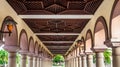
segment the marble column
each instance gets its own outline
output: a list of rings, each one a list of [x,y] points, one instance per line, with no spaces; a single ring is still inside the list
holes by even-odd
[[[76,67],[78,67],[78,57],[76,57]]]
[[[87,54],[87,67],[93,67],[93,54]]]
[[[37,67],[40,67],[40,59],[41,58],[37,57]]]
[[[72,57],[69,61],[69,66],[72,67],[73,67],[73,61]]]
[[[74,58],[74,67],[76,67],[76,58]]]
[[[101,52],[96,52],[96,67],[105,67],[104,61],[104,57],[103,52],[99,51]]]
[[[28,58],[28,67],[33,67],[33,58],[34,57],[30,56]]]
[[[81,57],[82,56],[79,56],[78,59],[78,67],[82,67],[81,60],[82,62]]]
[[[26,54],[21,54],[21,67],[26,67],[26,58],[27,60]]]
[[[73,57],[72,59],[72,63],[73,61],[72,66],[73,67],[75,67],[75,62]]]
[[[113,67],[120,67],[120,42],[113,42],[112,45],[112,58],[113,62],[111,63],[113,63]]]
[[[16,67],[16,52],[18,52],[19,48],[18,46],[12,46],[6,45],[3,47],[8,53],[8,67]]]
[[[37,57],[35,57],[37,56],[33,57],[33,67],[37,67]]]
[[[86,55],[82,55],[82,67],[87,67],[86,60]]]
[[[69,65],[69,60],[67,60],[67,67],[71,67]]]
[[[42,60],[40,56],[40,59],[39,66],[42,67],[42,63],[41,65]]]
[[[44,61],[42,57],[41,58],[41,63],[40,61],[41,67],[43,67],[43,65]]]
[[[68,60],[65,60],[65,67],[67,67],[68,63]]]
[[[16,52],[9,52],[8,55],[8,67],[16,67]]]

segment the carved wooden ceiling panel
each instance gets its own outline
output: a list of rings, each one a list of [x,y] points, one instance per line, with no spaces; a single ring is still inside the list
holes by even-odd
[[[18,14],[93,14],[102,2],[104,0],[7,0],[10,4],[15,10]]]
[[[35,33],[40,33],[38,32],[43,33],[72,33],[70,32],[75,33],[80,33],[89,20],[85,19],[87,20],[77,19],[66,19],[56,20],[58,19],[52,20],[48,20],[44,19],[46,20],[41,19],[43,20],[37,19],[30,19],[32,20],[28,19],[24,19],[24,20],[27,24],[33,31]]]
[[[77,35],[52,35],[54,36],[46,35],[38,35],[38,38],[43,41],[74,41],[77,37]]]
[[[86,24],[88,23],[89,19],[24,19],[24,20],[29,27],[31,28],[34,33],[69,33],[67,34],[72,33],[80,33]],[[69,41],[67,42],[71,41],[75,41],[75,39],[79,36],[77,35],[37,35],[40,40],[43,41]],[[44,43],[51,52],[54,53],[54,52],[56,53],[60,53],[59,50],[61,49],[68,50],[68,48],[74,43],[54,43],[50,42],[52,43]],[[62,51],[62,53],[64,53],[67,51]],[[56,50],[56,51],[54,50],[55,48]]]

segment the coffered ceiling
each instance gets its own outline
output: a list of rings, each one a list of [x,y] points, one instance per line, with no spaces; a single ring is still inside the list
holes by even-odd
[[[15,10],[18,14],[94,14],[95,10],[96,10],[103,0],[7,0],[10,4]]]
[[[47,19],[29,18],[22,18],[25,22],[36,35],[45,45],[53,54],[65,54],[66,52],[70,47],[81,32],[90,19],[79,19],[77,18],[75,19],[74,16],[73,17],[74,19],[58,19],[54,18],[50,19],[49,18]],[[52,15],[50,16],[55,15],[94,15],[95,12],[102,2],[104,0],[7,0],[8,2],[13,8],[17,13],[19,15]]]

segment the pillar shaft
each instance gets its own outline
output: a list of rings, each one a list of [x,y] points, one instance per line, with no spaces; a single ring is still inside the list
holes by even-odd
[[[33,62],[33,67],[37,67],[37,57],[34,57]]]
[[[8,55],[9,53],[8,58],[8,67],[16,67],[16,53],[14,52],[15,53],[9,52]]]
[[[40,59],[39,66],[42,67],[41,63],[42,61],[41,57]]]
[[[76,67],[76,58],[74,58],[74,67]]]
[[[82,67],[81,62],[81,56],[79,56],[78,59],[78,67]]]
[[[82,56],[82,67],[87,67],[86,60],[86,56]]]
[[[37,67],[40,67],[40,63],[39,65],[40,61],[40,58],[37,58]]]
[[[96,67],[105,67],[104,61],[104,57],[103,52],[96,52]]]
[[[25,54],[21,54],[21,67],[26,67],[26,58],[27,58]]]
[[[93,67],[93,55],[92,54],[88,54],[87,57],[87,67]]]
[[[33,57],[29,56],[28,59],[28,67],[33,67]]]
[[[66,60],[65,63],[65,67],[67,67],[68,63],[68,60]]]
[[[112,49],[113,55],[112,53],[113,61],[113,67],[120,67],[120,47],[113,47]]]
[[[76,62],[76,67],[78,67],[78,57],[76,57],[76,61],[75,64]]]

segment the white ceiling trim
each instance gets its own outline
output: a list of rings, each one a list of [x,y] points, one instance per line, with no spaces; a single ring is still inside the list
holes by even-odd
[[[44,43],[73,43],[75,41],[41,41]]]
[[[25,19],[90,19],[94,16],[92,15],[18,15],[22,18]]]
[[[35,35],[79,35],[81,33],[35,33]]]

